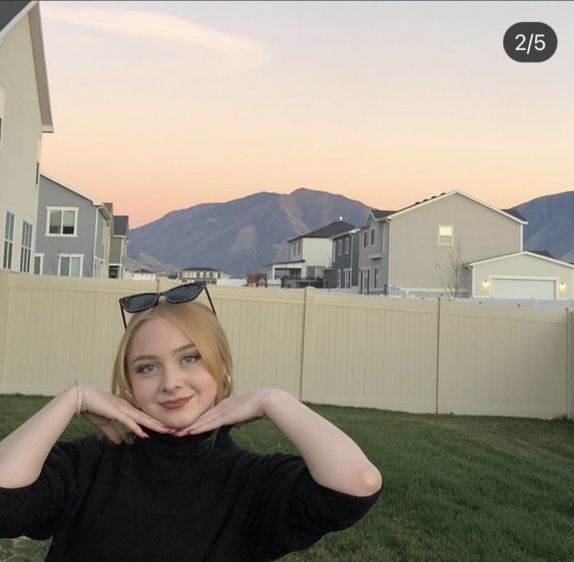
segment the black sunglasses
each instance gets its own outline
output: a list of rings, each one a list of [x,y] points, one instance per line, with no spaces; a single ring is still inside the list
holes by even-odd
[[[214,306],[205,282],[194,282],[181,285],[173,288],[166,291],[154,293],[143,293],[126,296],[119,299],[119,301],[124,327],[127,328],[124,311],[131,314],[141,312],[157,305],[161,296],[165,297],[166,301],[173,304],[188,302],[197,299],[201,292],[205,290],[207,296],[213,312],[217,318]]]

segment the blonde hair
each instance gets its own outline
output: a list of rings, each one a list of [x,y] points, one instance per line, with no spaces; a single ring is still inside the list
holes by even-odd
[[[162,301],[157,306],[132,316],[118,348],[114,365],[112,383],[112,393],[129,401],[132,405],[137,406],[128,375],[127,362],[127,355],[133,338],[141,326],[146,322],[156,318],[164,318],[172,322],[187,336],[197,349],[206,368],[214,379],[217,385],[216,403],[230,395],[232,390],[232,360],[229,345],[225,334],[219,322],[211,310],[204,305],[196,301],[174,304]]]

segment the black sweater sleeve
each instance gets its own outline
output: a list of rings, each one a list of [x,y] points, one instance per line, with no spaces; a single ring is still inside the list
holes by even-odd
[[[54,532],[57,522],[74,490],[76,479],[76,463],[83,441],[67,442],[57,442],[49,453],[38,479],[33,483],[27,486],[19,488],[0,488],[0,538],[10,538],[24,535],[36,539],[44,539],[50,537]]]
[[[313,480],[302,457],[280,454],[259,457],[257,469],[252,471],[252,478],[257,478],[257,490],[248,523],[250,543],[255,545],[254,560],[260,561],[273,560],[289,552],[309,547],[327,533],[344,529],[353,525],[369,511],[380,495],[380,491],[368,497],[351,496],[322,486]]]

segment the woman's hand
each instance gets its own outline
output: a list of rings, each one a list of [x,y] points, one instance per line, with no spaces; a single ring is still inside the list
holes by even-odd
[[[120,444],[123,440],[121,432],[115,427],[114,422],[119,422],[131,430],[140,437],[147,438],[148,436],[140,426],[144,426],[160,433],[168,433],[174,431],[147,414],[131,405],[127,400],[98,389],[88,386],[83,386],[83,400],[82,415],[88,422],[97,427],[115,444]]]
[[[200,434],[227,425],[237,425],[250,422],[265,416],[265,407],[269,398],[277,390],[264,388],[262,389],[257,389],[251,392],[221,400],[218,404],[204,413],[191,424],[173,434],[178,437],[186,435]]]

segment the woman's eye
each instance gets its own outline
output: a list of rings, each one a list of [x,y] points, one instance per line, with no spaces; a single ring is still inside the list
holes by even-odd
[[[196,354],[188,354],[190,355],[185,355],[182,359],[182,363],[187,364],[192,364],[199,360],[200,356]]]
[[[151,364],[143,364],[136,367],[136,372],[140,374],[147,375],[152,374],[155,367],[155,365]]]

